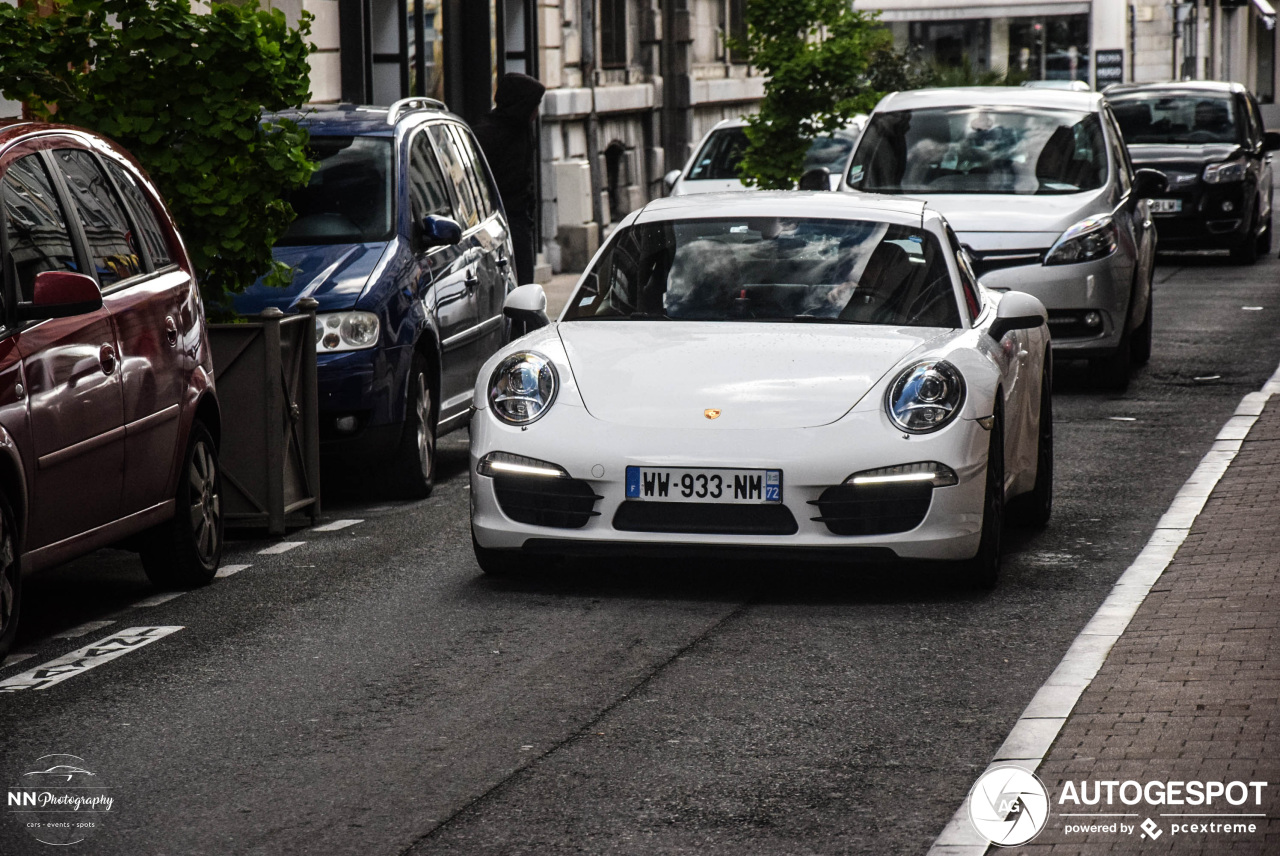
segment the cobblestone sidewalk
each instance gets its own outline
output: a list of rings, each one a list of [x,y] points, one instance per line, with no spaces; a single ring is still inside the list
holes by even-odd
[[[1210,854],[1225,853],[1280,854],[1280,402],[1273,398],[1259,417],[1177,553],[1110,652],[1102,668],[1081,697],[1037,773],[1049,790],[1053,814],[1047,827],[1029,846],[990,850],[1030,855],[1135,853]],[[1244,804],[1232,805],[1221,795],[1210,806],[1125,804],[1116,798],[1112,805],[1058,804],[1066,782],[1095,787],[1097,782],[1267,782],[1257,806],[1253,788]],[[1134,831],[1066,832],[1068,825],[1104,825],[1123,823]],[[1128,814],[1124,817],[1065,817],[1068,811]],[[1254,831],[1224,831],[1224,824],[1252,825]]]

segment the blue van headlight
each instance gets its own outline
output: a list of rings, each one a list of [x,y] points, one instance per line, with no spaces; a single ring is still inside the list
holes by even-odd
[[[318,314],[316,318],[316,345],[317,353],[328,353],[366,349],[377,346],[381,326],[378,317],[372,312],[358,311],[348,311]]]

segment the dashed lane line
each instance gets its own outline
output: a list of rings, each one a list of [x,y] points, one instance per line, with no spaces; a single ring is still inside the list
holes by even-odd
[[[1213,445],[1175,497],[1142,551],[1115,583],[1110,594],[1075,639],[1059,664],[1035,695],[987,767],[1016,766],[1034,773],[1049,751],[1081,695],[1096,676],[1108,654],[1182,544],[1217,483],[1233,461],[1249,431],[1271,397],[1280,394],[1280,366],[1260,391],[1247,394],[1216,436]],[[969,820],[967,795],[930,850],[927,856],[983,856],[991,843],[979,835]]]
[[[340,519],[320,526],[312,527],[311,532],[329,532],[338,531],[364,522],[364,519]]]
[[[159,594],[148,597],[133,604],[133,608],[144,608],[157,606],[175,599],[181,596],[187,592],[179,591]]]
[[[84,647],[0,682],[0,693],[9,693],[30,689],[45,689],[131,652],[184,628],[180,626],[145,626],[126,628]]]
[[[69,639],[76,638],[109,626],[115,622],[115,620],[101,620],[97,621],[91,621],[68,629],[52,635],[51,639]]]
[[[303,546],[306,542],[302,541],[281,541],[257,552],[261,555],[271,555],[282,554],[299,547]]]
[[[250,564],[233,564],[220,567],[216,573],[216,578],[226,578],[253,566]]]

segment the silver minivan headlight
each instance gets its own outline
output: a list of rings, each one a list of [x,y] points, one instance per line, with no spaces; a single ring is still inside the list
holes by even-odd
[[[1106,214],[1086,218],[1069,227],[1059,238],[1047,254],[1043,264],[1048,265],[1081,263],[1106,257],[1115,252],[1118,242],[1118,233],[1116,225],[1111,215]]]

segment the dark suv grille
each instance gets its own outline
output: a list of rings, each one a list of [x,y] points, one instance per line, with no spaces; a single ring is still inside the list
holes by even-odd
[[[534,525],[559,528],[581,528],[593,517],[599,514],[593,507],[601,497],[595,493],[589,483],[575,479],[508,476],[494,477],[494,488],[497,500],[504,514],[518,522]]]
[[[701,534],[766,535],[791,535],[798,531],[797,523],[789,510],[781,504],[719,504],[624,501],[618,508],[613,521],[614,528],[621,531]]]
[[[933,488],[930,484],[895,484],[862,486],[840,485],[827,488],[817,500],[809,503],[817,506],[821,516],[812,519],[824,523],[833,534],[845,536],[886,534],[910,531],[922,522],[930,506]]]

